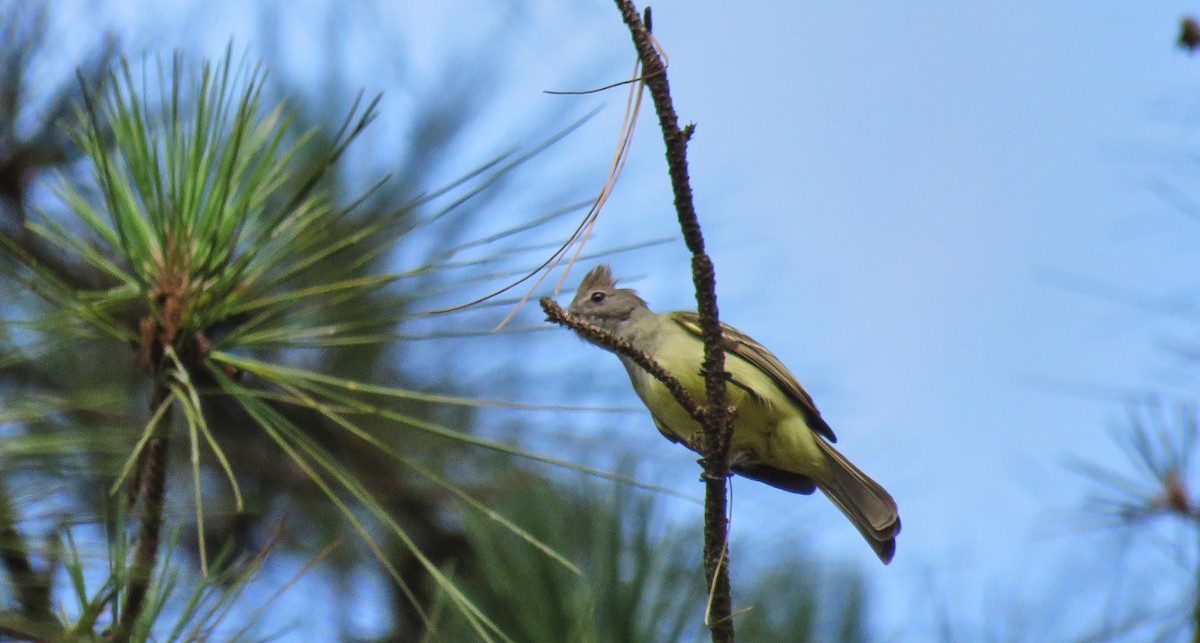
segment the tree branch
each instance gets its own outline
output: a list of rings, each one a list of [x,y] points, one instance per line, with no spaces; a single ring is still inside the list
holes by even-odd
[[[704,476],[706,483],[704,561],[711,588],[709,625],[714,643],[729,643],[734,640],[727,551],[727,487],[729,442],[732,432],[732,415],[726,400],[726,386],[730,375],[726,371],[715,289],[715,274],[712,262],[705,251],[704,241],[692,199],[686,156],[687,143],[694,131],[693,124],[680,129],[671,98],[665,66],[655,47],[648,28],[630,0],[615,0],[629,29],[643,69],[643,79],[650,92],[660,122],[674,197],[674,204],[685,242],[692,255],[692,269],[701,331],[705,347],[703,365],[707,403],[703,416],[704,440]]]
[[[644,370],[663,383],[677,401],[691,417],[699,423],[703,424],[705,411],[673,374],[648,355],[635,347],[631,342],[600,327],[571,315],[563,309],[550,297],[542,297],[539,302],[547,316],[547,320],[574,330],[582,337],[616,353],[630,358]]]
[[[135,478],[136,490],[134,500],[141,502],[141,517],[137,545],[125,590],[125,595],[119,621],[112,636],[113,641],[122,642],[130,640],[138,618],[144,608],[145,600],[156,565],[161,529],[164,518],[164,507],[169,446],[168,437],[171,420],[171,413],[168,407],[155,430],[156,434],[147,441],[145,451],[137,464],[138,472]],[[156,374],[156,383],[150,406],[152,414],[165,400],[170,391],[161,381],[161,376]]]

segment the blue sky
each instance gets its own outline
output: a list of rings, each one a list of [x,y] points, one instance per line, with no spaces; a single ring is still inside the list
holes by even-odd
[[[882,602],[881,636],[914,635],[910,622],[933,617],[912,595],[925,584],[953,599],[955,618],[985,620],[987,595],[1016,589],[1017,600],[1037,601],[1050,580],[1088,563],[1071,557],[1084,541],[1073,536],[1070,512],[1081,506],[1089,487],[1062,463],[1075,458],[1118,466],[1124,461],[1105,431],[1123,415],[1119,404],[1069,393],[1063,383],[1187,391],[1189,372],[1155,346],[1166,333],[1188,333],[1167,318],[1064,288],[1045,276],[1068,272],[1156,297],[1192,291],[1198,227],[1146,187],[1159,180],[1188,192],[1198,118],[1197,61],[1172,48],[1177,20],[1190,8],[1184,3],[980,2],[886,3],[740,3],[655,2],[656,31],[671,56],[670,78],[678,112],[699,125],[690,156],[693,184],[717,269],[723,317],[768,345],[807,383],[850,456],[895,494],[905,523],[895,563],[886,569],[870,566],[870,554],[831,509],[741,483],[733,526],[744,556],[755,558],[764,532],[775,532],[780,548],[806,520],[821,527],[820,544],[863,562]],[[644,120],[637,166],[608,210],[608,235],[652,215],[669,221],[670,208],[654,120]],[[637,285],[659,309],[690,305],[686,264],[681,253]],[[596,21],[617,47],[626,43],[620,24],[602,15]],[[618,262],[618,272],[645,272]],[[621,378],[615,362],[605,372]]]
[[[663,0],[654,4],[656,32],[670,55],[672,90],[681,119],[699,124],[689,155],[697,205],[716,264],[722,317],[768,345],[806,383],[852,459],[893,491],[905,522],[895,563],[883,569],[828,503],[736,483],[734,570],[762,565],[801,533],[831,555],[861,565],[875,587],[880,635],[904,640],[932,621],[935,610],[913,595],[928,589],[954,603],[954,618],[984,620],[992,592],[1036,603],[1055,579],[1104,560],[1081,553],[1069,523],[1089,487],[1062,465],[1071,458],[1121,466],[1122,457],[1105,430],[1123,417],[1120,404],[1078,391],[1148,387],[1185,395],[1194,383],[1188,368],[1156,345],[1163,338],[1195,336],[1188,324],[1061,286],[1064,273],[1152,296],[1181,297],[1197,293],[1195,249],[1200,227],[1154,194],[1153,181],[1193,193],[1200,62],[1172,48],[1176,25],[1189,3],[996,2],[772,2],[730,3]],[[631,46],[616,11],[606,2],[537,3],[517,18],[479,0],[458,0],[387,9],[384,17],[412,27],[394,53],[419,74],[440,74],[446,52],[487,38],[503,21],[524,20],[495,89],[495,107],[480,124],[480,152],[527,139],[545,109],[605,110],[556,150],[598,187],[613,146],[623,94],[577,98],[547,97],[540,90],[591,87],[622,78],[631,65]],[[597,230],[597,243],[610,246],[676,232],[656,120],[646,112],[624,177]],[[658,310],[691,305],[686,253],[677,245],[613,259]],[[594,370],[596,382],[613,381],[616,405],[636,404],[618,362],[563,334],[546,336],[546,351],[572,372]],[[658,440],[648,419],[633,415],[620,421],[649,437],[663,480],[694,490],[691,457]],[[231,2],[227,26],[209,26],[213,48],[254,33]],[[548,166],[542,181],[526,176],[532,194],[558,178]],[[150,23],[162,16],[131,2],[136,19]],[[391,89],[384,103],[403,106],[413,95]],[[385,148],[391,132],[386,114],[375,133]]]

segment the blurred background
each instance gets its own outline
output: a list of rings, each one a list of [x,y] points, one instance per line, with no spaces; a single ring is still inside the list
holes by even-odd
[[[1200,300],[1200,182],[1195,179],[1200,122],[1200,63],[1175,42],[1190,3],[1123,4],[934,2],[917,9],[872,4],[663,2],[654,3],[654,30],[668,53],[673,96],[682,121],[698,124],[688,156],[698,210],[716,267],[722,318],[769,346],[811,391],[846,454],[894,494],[904,522],[895,562],[883,568],[831,504],[734,479],[731,561],[742,640],[1188,640],[1198,620],[1200,543],[1190,463]],[[701,640],[699,471],[693,454],[662,440],[634,396],[616,359],[543,322],[536,305],[526,305],[503,333],[488,332],[508,312],[511,300],[448,317],[421,314],[479,296],[539,263],[568,234],[603,183],[623,114],[624,90],[564,97],[543,92],[596,88],[628,77],[634,53],[618,13],[608,2],[212,2],[24,3],[2,0],[6,79],[0,155],[5,234],[17,234],[26,210],[57,208],[54,187],[86,167],[56,128],[72,113],[57,100],[78,85],[74,69],[106,69],[122,54],[136,65],[182,51],[191,59],[218,58],[228,47],[270,69],[269,87],[307,127],[334,131],[358,93],[382,94],[379,117],[340,163],[329,188],[343,204],[389,175],[357,217],[383,212],[426,222],[379,264],[397,270],[440,258],[439,268],[410,283],[411,306],[395,342],[368,350],[325,348],[302,358],[349,377],[522,404],[604,407],[604,412],[423,406],[416,410],[473,433],[675,491],[671,495],[466,446],[394,439],[582,565],[584,579],[567,576],[435,491],[344,445],[336,445],[415,531],[434,560],[449,567],[516,640]],[[411,606],[333,515],[247,441],[240,471],[252,470],[252,510],[216,512],[220,536],[257,548],[284,518],[283,552],[264,568],[224,627],[283,640],[422,640]],[[676,226],[656,118],[646,109],[625,171],[588,245],[659,311],[693,306],[688,258]],[[7,482],[31,538],[50,531],[61,513],[86,516],[89,496],[58,462],[14,469]],[[2,386],[9,400],[90,379],[119,389],[102,354],[44,360],[35,374],[6,362]],[[62,417],[5,424],[1,436],[48,433],[119,419]],[[521,160],[472,192],[435,192],[507,153],[498,166]],[[316,551],[341,538],[344,546],[307,569]],[[567,279],[567,293],[596,261],[591,257]],[[285,589],[262,615],[254,609],[283,585]],[[10,311],[24,305],[8,284]]]

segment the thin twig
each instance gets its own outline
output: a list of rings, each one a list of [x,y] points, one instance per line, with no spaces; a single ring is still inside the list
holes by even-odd
[[[431,315],[461,310],[486,302],[531,279],[538,277],[492,332],[498,331],[508,323],[548,276],[566,259],[567,265],[553,291],[558,293],[571,267],[578,258],[588,240],[603,207],[613,190],[627,160],[634,130],[640,110],[645,77],[640,73],[641,67],[640,62],[635,64],[630,82],[634,84],[629,91],[616,150],[603,186],[578,225],[568,238],[546,259],[539,265],[519,278],[496,290],[466,303],[430,311]]]
[[[704,422],[704,410],[674,375],[647,354],[633,346],[631,342],[600,327],[569,314],[550,297],[542,297],[539,302],[547,316],[547,320],[574,330],[582,337],[618,354],[628,357],[666,386],[676,400],[693,419],[700,423]]]
[[[705,252],[703,237],[692,199],[686,156],[687,143],[694,131],[692,124],[680,129],[671,98],[664,62],[648,29],[630,0],[615,0],[629,29],[642,66],[644,83],[650,91],[660,122],[674,197],[674,204],[686,245],[693,255],[692,268],[702,337],[705,345],[703,365],[707,403],[704,415],[704,477],[706,482],[704,562],[708,576],[712,583],[711,612],[711,630],[713,643],[731,643],[734,639],[727,555],[723,553],[728,531],[726,511],[729,442],[732,431],[731,414],[726,401],[726,387],[729,377],[726,371],[715,289],[715,276],[712,262]]]
[[[636,77],[608,84],[594,89],[569,91],[567,90],[543,90],[543,94],[554,95],[585,95],[597,93],[601,93],[610,89],[633,83],[636,83],[644,80],[645,76]]]

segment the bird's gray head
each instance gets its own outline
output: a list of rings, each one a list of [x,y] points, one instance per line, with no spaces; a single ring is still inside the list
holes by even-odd
[[[646,302],[639,297],[634,290],[626,288],[618,288],[608,265],[601,264],[588,273],[583,279],[575,296],[567,311],[571,314],[611,332],[618,332],[622,323],[629,320],[636,312],[648,310]]]

